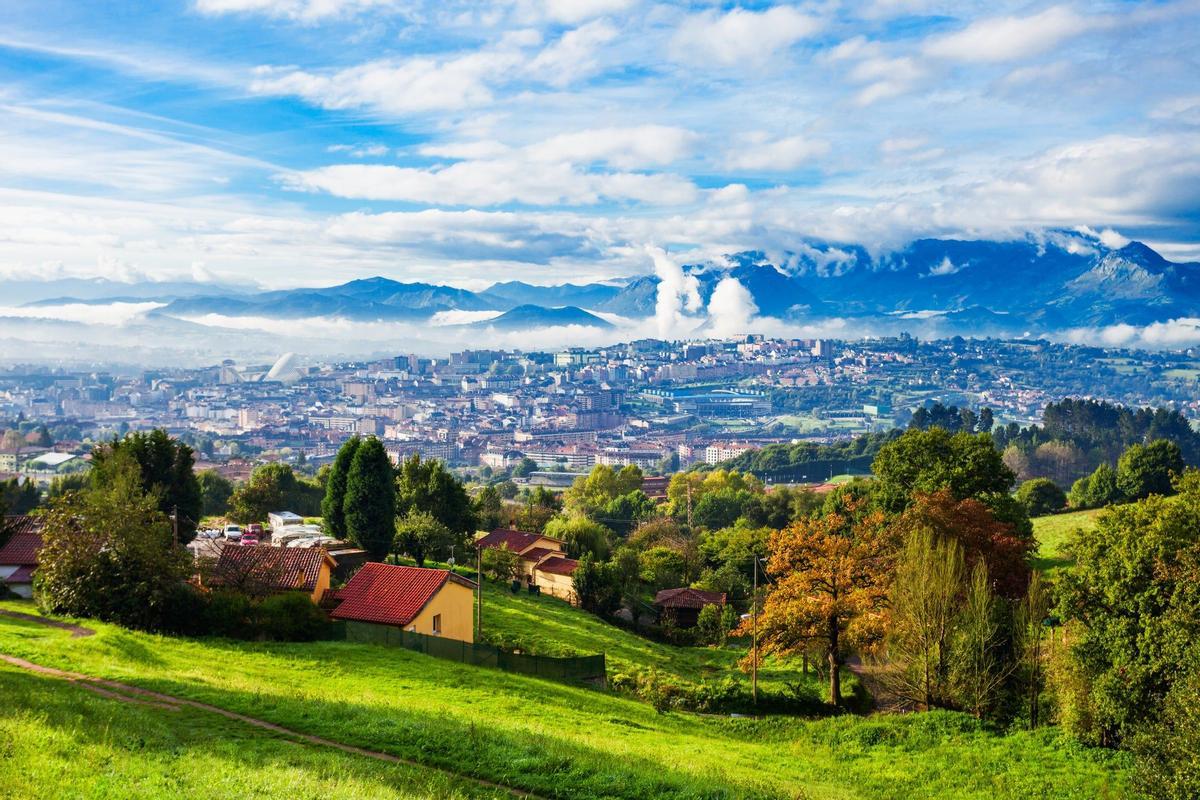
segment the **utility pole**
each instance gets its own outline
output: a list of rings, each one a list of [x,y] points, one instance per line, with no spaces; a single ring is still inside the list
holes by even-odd
[[[758,661],[757,627],[758,605],[757,589],[758,557],[756,554],[752,556],[753,562],[752,618],[752,703],[757,706],[757,683]]]
[[[178,510],[177,506],[174,506],[170,517],[172,523],[173,535],[173,543],[177,548],[179,545]]]
[[[482,589],[483,583],[481,561],[482,548],[477,546],[477,591],[476,614],[476,633],[475,637],[477,642],[481,638],[482,630]]]

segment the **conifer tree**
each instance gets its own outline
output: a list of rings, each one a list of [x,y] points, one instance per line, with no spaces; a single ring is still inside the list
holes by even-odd
[[[330,470],[326,486],[326,492],[321,505],[324,528],[327,534],[339,540],[346,539],[347,533],[344,506],[348,475],[356,452],[362,440],[356,436],[345,442],[339,450]]]
[[[374,561],[382,561],[392,548],[396,527],[395,515],[396,487],[392,465],[382,443],[372,436],[357,447],[347,476],[343,509],[347,535],[350,540],[368,552]]]

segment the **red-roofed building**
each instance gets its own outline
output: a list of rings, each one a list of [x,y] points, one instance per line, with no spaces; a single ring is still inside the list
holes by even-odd
[[[314,603],[319,603],[330,586],[332,571],[337,564],[324,548],[294,548],[226,545],[223,549],[208,583],[213,586],[221,586],[252,594],[268,594],[297,591],[307,593]]]
[[[474,642],[474,597],[475,583],[447,570],[391,565],[372,562],[364,565],[347,584],[332,596],[336,606],[331,613],[332,618],[351,622],[393,626],[408,631],[467,642]]]
[[[700,612],[705,606],[711,605],[724,606],[726,602],[726,593],[709,591],[684,587],[662,590],[657,593],[654,600],[654,606],[658,609],[660,617],[670,617],[678,627],[694,627]]]
[[[38,553],[43,543],[41,534],[42,526],[42,518],[30,516],[10,516],[4,518],[3,530],[0,530],[0,579],[12,591],[21,597],[32,598],[32,578],[38,564]]]
[[[527,585],[539,587],[540,591],[570,602],[576,602],[572,576],[578,563],[573,559],[567,558],[564,543],[557,538],[511,529],[498,529],[476,540],[476,548],[506,548],[518,554],[521,571],[521,577]]]

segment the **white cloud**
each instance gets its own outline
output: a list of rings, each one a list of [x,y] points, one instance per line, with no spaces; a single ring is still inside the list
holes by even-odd
[[[202,13],[210,14],[251,13],[261,14],[272,17],[281,17],[311,22],[332,17],[343,16],[375,8],[393,7],[397,5],[396,0],[196,0],[195,8]]]
[[[670,257],[660,248],[647,246],[646,251],[653,263],[655,273],[659,279],[656,295],[655,322],[659,336],[664,338],[685,333],[694,328],[696,321],[695,315],[702,307],[698,278],[692,275],[686,275],[678,263]]]
[[[727,153],[725,163],[728,168],[736,170],[791,170],[830,152],[831,146],[827,141],[800,136],[787,137],[771,140],[769,134],[760,131],[744,135],[739,146]]]
[[[689,180],[670,174],[646,174],[625,172],[593,173],[580,171],[565,163],[534,163],[517,158],[459,162],[445,167],[423,168],[357,164],[337,165],[281,175],[283,182],[289,189],[322,191],[340,197],[465,206],[490,206],[513,202],[535,205],[590,205],[606,200],[632,200],[651,204],[674,205],[690,203],[697,197],[697,190]]]
[[[735,8],[723,14],[711,10],[690,16],[681,24],[672,41],[672,53],[680,60],[705,65],[713,61],[730,67],[744,62],[763,63],[779,52],[823,29],[825,23],[817,17],[806,15],[788,6],[777,6],[761,12]]]
[[[359,158],[370,157],[380,157],[386,155],[390,150],[386,145],[380,144],[354,145],[340,144],[326,147],[327,152],[336,153],[344,153],[350,156]]]
[[[639,0],[544,0],[544,15],[550,19],[564,24],[575,24],[594,17],[623,11],[635,5]]]
[[[922,49],[925,54],[933,57],[966,62],[1002,62],[1034,56],[1050,50],[1063,41],[1082,34],[1106,23],[1103,18],[1082,16],[1068,6],[1053,6],[1033,15],[1024,17],[1010,16],[981,19],[956,32],[932,37],[925,42]]]
[[[567,86],[582,78],[592,74],[598,70],[598,63],[594,54],[600,47],[616,38],[618,30],[606,20],[595,20],[563,34],[560,38],[543,49],[526,67],[528,74],[553,86],[560,87]]]
[[[956,265],[946,256],[938,265],[932,266],[927,274],[930,277],[946,276],[954,274],[960,271],[966,265]]]
[[[723,337],[750,331],[754,317],[758,312],[758,308],[751,294],[742,283],[735,278],[725,277],[717,284],[709,300],[708,309],[710,329],[714,336]]]
[[[249,87],[251,92],[264,95],[293,95],[326,109],[372,108],[385,113],[398,115],[464,108],[489,102],[493,96],[490,82],[522,64],[523,56],[513,49],[474,52],[440,59],[424,57],[405,60],[383,59],[328,73],[317,73],[295,68],[259,67]]]
[[[603,161],[617,167],[628,169],[671,164],[691,151],[700,137],[684,128],[658,125],[642,125],[631,127],[613,127],[592,129],[557,135],[526,148],[529,159],[543,161],[563,161],[578,164],[586,164]]]
[[[880,151],[885,154],[889,155],[899,153],[906,153],[923,147],[928,141],[927,137],[919,136],[914,137],[898,137],[885,139],[880,145]]]

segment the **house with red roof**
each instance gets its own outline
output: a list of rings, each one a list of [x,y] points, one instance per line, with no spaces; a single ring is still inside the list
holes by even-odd
[[[467,642],[474,642],[474,594],[477,584],[448,570],[394,565],[372,562],[364,565],[344,587],[331,593],[330,600],[335,606],[330,614],[331,618],[348,622],[397,627],[410,632]]]
[[[233,589],[256,597],[293,591],[306,593],[314,603],[319,603],[330,587],[332,571],[337,564],[324,548],[294,548],[226,545],[222,550],[208,581],[209,586]]]
[[[696,625],[700,611],[707,605],[725,606],[727,597],[725,593],[683,587],[663,590],[656,594],[653,604],[658,611],[660,619],[669,617],[677,627],[690,628]]]
[[[8,516],[3,519],[3,525],[0,529],[0,581],[4,582],[12,592],[22,597],[32,598],[32,577],[38,565],[38,552],[42,546],[42,519],[34,516]]]
[[[537,586],[541,592],[572,602],[576,601],[572,576],[579,562],[567,556],[564,542],[553,537],[512,529],[497,529],[476,540],[477,549],[496,548],[506,548],[518,555],[522,579],[528,586]]]

